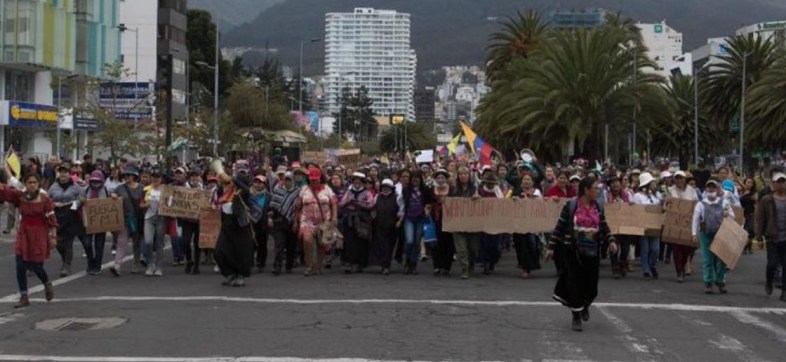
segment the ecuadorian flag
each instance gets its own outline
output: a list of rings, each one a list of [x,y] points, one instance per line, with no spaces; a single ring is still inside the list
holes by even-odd
[[[463,122],[461,122],[462,127],[465,135],[470,146],[473,152],[480,154],[480,161],[481,165],[491,165],[491,155],[493,148],[476,134],[468,125]]]

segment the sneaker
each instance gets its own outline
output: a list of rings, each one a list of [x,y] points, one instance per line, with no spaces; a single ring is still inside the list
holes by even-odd
[[[220,269],[216,264],[213,269],[214,273],[220,273]]]
[[[382,274],[385,275],[389,275],[390,273],[389,269],[387,268],[383,268],[382,270]]]
[[[238,276],[236,275],[228,275],[230,276],[226,276],[224,280],[221,284],[224,286],[230,286]]]
[[[66,277],[70,275],[70,267],[66,265],[65,265],[61,268],[59,276],[62,277]]]
[[[116,250],[111,250],[111,255],[114,256],[116,255]]]
[[[14,306],[15,309],[24,308],[30,306],[29,296],[26,294],[25,294],[21,296],[19,302],[15,305]]]
[[[679,274],[677,278],[677,282],[680,283],[684,283],[684,276],[681,274]]]
[[[156,269],[154,273],[154,276],[159,277],[163,276],[163,271],[160,269]]]
[[[147,268],[144,274],[144,275],[150,277],[151,275],[152,277],[154,273],[154,269],[152,268]]]

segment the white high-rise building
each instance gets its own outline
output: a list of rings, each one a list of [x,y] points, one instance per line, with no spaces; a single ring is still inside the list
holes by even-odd
[[[416,55],[410,44],[410,15],[392,10],[379,10],[371,8],[355,8],[353,13],[326,13],[325,51],[326,55],[326,92],[328,111],[332,114],[340,110],[339,98],[342,88],[348,88],[354,91],[363,86],[368,90],[370,98],[374,100],[373,109],[378,116],[387,116],[394,114],[405,114],[410,122],[416,118],[413,99],[416,67]]]
[[[678,60],[683,55],[682,46],[683,37],[681,33],[666,25],[665,20],[659,23],[649,24],[640,23],[636,26],[641,30],[641,34],[644,44],[648,49],[648,57],[657,64],[657,68],[652,71],[666,78],[670,77],[670,65]]]

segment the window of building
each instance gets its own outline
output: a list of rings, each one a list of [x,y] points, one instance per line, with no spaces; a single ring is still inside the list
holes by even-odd
[[[5,94],[7,99],[24,102],[34,102],[34,75],[30,73],[15,71],[5,71]]]

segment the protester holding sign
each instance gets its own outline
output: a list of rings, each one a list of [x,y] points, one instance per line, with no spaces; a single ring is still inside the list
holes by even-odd
[[[546,253],[546,260],[550,260],[554,254],[555,248],[561,248],[565,251],[555,262],[560,263],[558,280],[554,290],[553,298],[571,310],[573,316],[572,327],[574,331],[582,331],[582,321],[586,322],[590,319],[589,308],[596,297],[598,292],[599,266],[599,256],[601,243],[609,242],[609,252],[613,253],[617,252],[617,246],[611,233],[602,208],[598,203],[599,191],[598,183],[590,178],[583,178],[579,185],[578,198],[570,201],[563,207],[559,220],[552,233],[548,251]]]
[[[491,274],[495,269],[496,265],[499,261],[501,244],[504,235],[496,234],[482,233],[480,237],[480,253],[479,258],[483,266],[483,272],[487,275]],[[504,198],[504,193],[498,183],[498,179],[493,170],[488,166],[484,166],[481,173],[482,177],[482,183],[478,190],[478,195],[483,198],[493,198],[500,199]]]
[[[521,269],[520,274],[521,279],[527,279],[532,271],[540,269],[540,259],[539,238],[537,234],[533,233],[519,234],[513,234],[513,240],[518,262],[518,267]],[[523,173],[521,177],[521,181],[520,185],[512,190],[511,196],[514,200],[523,199],[538,199],[542,198],[541,192],[534,187],[534,181],[531,173]]]
[[[659,240],[655,237],[645,235],[640,237],[639,244],[642,270],[643,276],[645,280],[658,279],[659,276],[657,268],[657,264],[659,251]],[[653,176],[648,172],[644,172],[639,177],[639,183],[637,191],[633,198],[634,203],[640,205],[655,205],[660,204],[660,200],[655,192],[657,185]]]
[[[431,247],[431,252],[434,270],[434,275],[449,276],[452,267],[455,248],[453,237],[451,233],[443,231],[443,204],[450,191],[450,186],[448,182],[450,175],[445,169],[438,169],[434,175],[434,184],[431,190],[435,197],[435,202],[432,215],[432,218],[435,224],[437,233],[437,240]]]
[[[57,220],[55,216],[53,202],[40,188],[41,178],[38,174],[34,173],[25,176],[22,180],[25,186],[25,192],[10,187],[6,184],[0,184],[0,202],[8,202],[18,207],[22,217],[15,241],[16,278],[20,294],[20,301],[13,307],[20,308],[29,306],[27,271],[32,271],[40,280],[45,287],[45,296],[47,301],[51,301],[54,296],[53,287],[43,266],[45,260],[49,257],[50,251],[55,245],[57,241]]]
[[[462,279],[468,279],[474,268],[474,264],[479,250],[479,234],[467,232],[454,232],[453,235],[456,252],[456,258],[462,268]],[[450,197],[469,198],[478,197],[476,185],[471,181],[469,168],[462,166],[458,168],[456,185],[450,190]]]
[[[106,237],[106,232],[101,232],[93,234],[88,234],[86,230],[85,233],[79,236],[81,242],[86,252],[87,260],[87,275],[96,275],[101,273],[101,268]],[[82,195],[80,202],[83,204],[88,200],[103,199],[109,198],[110,194],[104,185],[104,174],[100,171],[96,170],[91,173],[88,186]]]
[[[684,171],[677,171],[674,175],[674,185],[667,189],[667,198],[671,198],[692,201],[698,201],[698,194],[694,188],[687,184],[687,178]],[[683,283],[686,273],[686,269],[691,270],[688,266],[692,261],[696,248],[692,246],[673,244],[673,252],[674,264],[677,275],[677,282]]]
[[[609,256],[612,268],[612,275],[614,279],[626,276],[630,268],[628,259],[631,245],[636,242],[635,236],[627,235],[615,235],[619,247],[616,253],[609,253]],[[630,203],[629,195],[624,189],[620,178],[615,176],[608,179],[607,182],[609,189],[606,195],[606,204],[611,204],[622,203],[626,204]]]
[[[705,185],[704,200],[696,204],[694,211],[692,225],[692,236],[694,240],[699,242],[703,258],[702,264],[703,268],[703,278],[705,286],[705,294],[713,294],[713,284],[716,285],[721,294],[726,294],[726,264],[711,252],[710,247],[725,217],[729,217],[734,221],[734,212],[727,198],[722,197],[723,192],[720,188],[720,182],[716,179],[710,178]]]
[[[177,220],[182,230],[182,244],[186,260],[185,274],[200,274],[199,264],[200,266],[201,251],[199,246],[200,234],[200,224],[198,219],[181,218]],[[201,173],[199,169],[191,169],[189,172],[189,179],[185,186],[186,188],[200,190],[206,189],[202,184]]]
[[[755,233],[757,240],[767,242],[766,295],[772,295],[775,275],[778,265],[786,265],[786,174],[782,170],[774,169],[770,172],[772,177],[771,193],[761,198],[756,210]],[[782,284],[780,300],[786,303],[786,289]],[[786,268],[781,268],[781,280],[786,282]]]
[[[144,222],[144,211],[140,207],[143,198],[145,193],[143,184],[140,183],[140,172],[134,167],[127,167],[123,169],[124,184],[118,186],[113,196],[118,195],[123,201],[123,209],[125,220],[125,228],[118,233],[117,238],[117,245],[114,265],[110,268],[110,272],[115,276],[119,277],[121,274],[121,265],[127,252],[128,240],[132,239],[132,246],[133,260],[131,268],[131,274],[138,273],[141,264],[142,248],[142,242]]]

